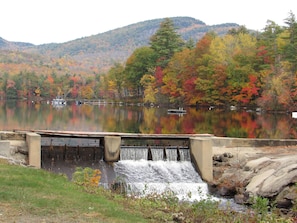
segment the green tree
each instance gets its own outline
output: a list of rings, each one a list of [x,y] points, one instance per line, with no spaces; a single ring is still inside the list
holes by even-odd
[[[17,94],[17,90],[15,84],[16,83],[12,80],[7,80],[6,93],[6,98],[9,99],[16,99],[18,98]]]
[[[175,53],[181,51],[185,44],[184,42],[178,33],[177,33],[172,20],[168,18],[166,18],[160,25],[160,27],[152,37],[151,35],[150,42],[151,48],[156,52],[157,56],[157,65],[162,67],[162,69],[166,67],[170,59],[174,54]]]
[[[297,64],[297,29],[296,20],[294,15],[291,11],[288,18],[285,21],[287,27],[280,27],[273,22],[269,21],[262,34],[259,42],[266,47],[267,52],[266,54],[272,59],[267,61],[271,63],[262,71],[262,73],[267,73],[262,80],[261,96],[258,101],[259,105],[271,110],[290,110],[297,100],[296,72]]]
[[[249,75],[254,73],[253,65],[256,60],[256,38],[249,34],[240,33],[236,35],[227,35],[223,37],[218,37],[214,38],[210,46],[210,52],[212,60],[212,64],[216,66],[221,65],[226,66],[227,82],[229,102],[234,104],[240,103],[238,96],[243,88],[244,88],[249,81]]]
[[[248,29],[244,26],[240,26],[237,28],[233,28],[228,31],[227,34],[232,35],[238,35],[240,33],[245,34],[249,34],[249,33]]]
[[[280,60],[281,56],[280,55],[281,53],[279,45],[279,37],[282,32],[283,34],[283,29],[278,25],[274,22],[270,20],[268,20],[263,33],[258,37],[259,39],[257,44],[260,51],[261,48],[265,50],[266,51],[264,55],[266,57],[266,61],[261,60],[261,62],[267,62],[264,65],[270,62],[270,66],[261,66],[265,69],[266,67],[271,70],[271,63],[273,66],[275,74],[276,72],[277,74],[279,67],[280,69]],[[261,63],[260,66],[262,65]]]
[[[2,73],[0,77],[0,82],[1,86],[0,84],[1,88],[0,89],[4,91],[5,92],[6,91],[7,81],[9,77],[9,75],[6,71],[3,75]]]
[[[297,67],[297,22],[295,16],[291,11],[289,14],[289,17],[285,19],[285,24],[287,25],[286,30],[288,33],[288,37],[284,39],[288,40],[287,41],[287,43],[284,48],[284,59],[290,63],[291,70],[291,74],[293,75],[296,73]]]
[[[191,38],[185,43],[185,47],[190,49],[194,49],[195,47],[195,43],[193,39]]]
[[[109,80],[113,83],[112,85],[115,89],[116,95],[117,97],[122,98],[122,95],[124,83],[124,69],[123,65],[119,63],[115,63],[113,67],[109,70],[108,75]]]
[[[136,91],[137,96],[142,95],[142,86],[140,83],[140,81],[145,74],[150,73],[154,68],[156,64],[156,54],[154,50],[149,47],[143,47],[136,49],[131,56],[127,59],[125,69],[124,71],[125,75],[126,85],[134,91]]]

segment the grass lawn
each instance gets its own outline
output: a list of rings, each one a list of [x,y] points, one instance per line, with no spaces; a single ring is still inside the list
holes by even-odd
[[[6,164],[6,161],[1,160],[0,165],[0,222],[111,222],[115,223],[120,222],[147,222],[140,212],[128,210],[124,209],[123,205],[118,204],[116,200],[108,199],[108,197],[100,194],[100,190],[93,194],[87,192],[81,187],[69,181],[66,177],[47,172],[47,171]]]

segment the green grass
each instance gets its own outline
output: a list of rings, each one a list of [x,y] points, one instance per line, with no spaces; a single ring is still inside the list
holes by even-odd
[[[27,216],[32,216],[44,218],[57,218],[62,215],[68,219],[78,219],[82,222],[147,222],[141,214],[136,212],[130,213],[129,210],[126,210],[114,200],[110,200],[107,196],[100,195],[100,189],[98,189],[94,195],[86,192],[83,187],[79,187],[73,183],[68,181],[66,177],[50,173],[43,170],[39,170],[4,164],[0,164],[0,211],[2,219],[5,214],[1,213],[1,206],[9,204],[10,213],[14,212],[20,214]]]

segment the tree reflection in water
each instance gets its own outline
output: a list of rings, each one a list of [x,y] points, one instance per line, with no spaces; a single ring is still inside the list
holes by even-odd
[[[166,108],[146,107],[134,105],[132,106],[110,104],[90,105],[83,104],[79,105],[70,102],[65,106],[61,108],[54,108],[51,104],[44,101],[38,103],[34,103],[30,101],[0,101],[0,125],[2,130],[27,129],[69,130],[84,131],[130,132],[135,133],[154,133],[158,134],[175,133],[206,133],[218,136],[253,138],[272,138],[288,139],[297,137],[296,124],[297,120],[292,118],[290,113],[275,114],[263,113],[258,113],[244,110],[238,111],[226,111],[215,109],[210,110],[204,109],[186,108],[187,113],[182,115],[176,115],[168,114]]]

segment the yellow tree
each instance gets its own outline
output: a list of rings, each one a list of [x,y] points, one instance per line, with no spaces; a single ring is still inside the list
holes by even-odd
[[[124,78],[124,69],[123,65],[119,63],[115,63],[113,67],[109,70],[108,75],[108,77],[110,81],[109,87],[114,89],[111,90],[114,91],[114,95],[120,98],[122,97],[123,88],[125,83]]]
[[[148,74],[146,74],[141,78],[140,83],[143,87],[144,89],[144,100],[143,98],[144,103],[155,103],[156,101],[156,95],[158,91],[154,86],[156,78],[152,75]]]
[[[86,86],[82,86],[80,89],[80,93],[81,97],[86,99],[90,99],[94,97],[94,92],[92,88],[90,87],[92,86],[87,85]]]
[[[116,88],[116,82],[112,80],[108,80],[108,96],[112,98],[115,98],[116,96],[117,91]]]
[[[256,60],[256,56],[257,50],[255,37],[245,33],[239,33],[236,35],[227,35],[223,37],[215,37],[210,46],[210,52],[212,59],[213,65],[217,67],[219,65],[226,67],[226,71],[227,79],[226,78],[228,96],[230,99],[229,103],[240,103],[238,95],[241,94],[242,90],[246,85],[249,81],[249,76],[256,73],[254,70],[253,65]]]

